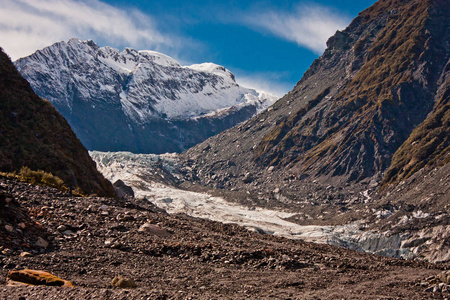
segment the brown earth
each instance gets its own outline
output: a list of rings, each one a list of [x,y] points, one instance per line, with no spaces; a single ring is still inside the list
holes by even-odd
[[[338,299],[442,299],[450,296],[448,292],[426,292],[433,276],[450,267],[448,263],[439,265],[416,261],[401,260],[352,251],[328,245],[319,245],[251,232],[235,224],[225,224],[189,217],[185,215],[169,215],[144,200],[123,200],[95,197],[71,198],[56,190],[0,178],[0,194],[10,199],[9,204],[2,202],[2,212],[12,203],[24,211],[20,217],[27,221],[25,228],[19,229],[2,216],[0,229],[10,224],[15,230],[2,232],[0,262],[0,299]],[[74,288],[7,286],[6,281],[7,272],[26,268],[49,272],[63,279],[73,282]],[[33,236],[38,235],[34,222],[40,226],[41,235],[51,243],[47,248],[37,248],[27,244],[34,237],[27,235],[28,229],[33,230]],[[138,286],[134,289],[121,289],[111,286],[111,281],[119,275],[133,279]],[[32,255],[19,256],[22,251],[29,251]],[[138,230],[146,223],[152,225]]]

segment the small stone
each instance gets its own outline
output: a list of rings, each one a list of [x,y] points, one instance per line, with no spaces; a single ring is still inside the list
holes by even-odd
[[[446,285],[443,283],[439,283],[441,284],[436,284],[433,289],[434,294],[435,293],[439,293],[442,292],[442,287]]]
[[[436,286],[437,285],[433,285],[431,286],[426,289],[425,288],[425,292],[433,292],[433,291]]]
[[[67,230],[67,226],[63,225],[61,225],[57,227],[57,229],[58,231],[63,232]]]
[[[23,223],[19,223],[19,227],[22,229],[25,229],[26,228],[26,224],[22,222]]]
[[[128,214],[122,215],[124,214],[118,214],[116,218],[117,221],[121,222],[132,221],[136,219],[131,215],[126,215]]]
[[[44,206],[42,207],[41,208],[42,213],[43,212],[49,211],[52,209],[48,206]]]
[[[106,247],[110,247],[114,242],[114,239],[107,239],[104,243]]]
[[[38,237],[38,239],[36,243],[36,247],[37,246],[41,248],[46,248],[50,245],[49,244],[46,240],[41,237]]]
[[[111,285],[114,286],[122,288],[136,288],[137,286],[134,280],[126,277],[120,276],[117,276],[112,280]]]
[[[12,233],[14,230],[14,228],[10,225],[5,225],[4,227],[8,232]]]
[[[166,237],[171,235],[170,234],[167,230],[163,229],[156,225],[148,223],[144,223],[138,230],[140,232],[145,232],[162,237]]]
[[[242,180],[245,183],[250,183],[254,180],[252,176],[248,171],[244,176]]]
[[[67,229],[68,230],[63,231],[62,233],[67,236],[75,235],[76,234],[72,231]]]
[[[32,254],[28,252],[21,252],[20,255],[20,257],[33,257],[33,254]]]
[[[3,249],[1,253],[2,253],[2,254],[7,256],[12,254],[13,253],[11,249],[5,248],[7,249]]]

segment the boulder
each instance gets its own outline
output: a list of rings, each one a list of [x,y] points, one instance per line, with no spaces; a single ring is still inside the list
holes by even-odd
[[[54,275],[44,271],[37,270],[23,269],[25,270],[14,271],[10,271],[7,278],[10,285],[39,285],[54,286],[73,287],[73,284],[69,281],[64,280]]]
[[[49,245],[49,243],[44,239],[42,237],[38,237],[37,242],[34,244],[38,247],[43,248],[47,248]]]
[[[113,185],[116,192],[117,197],[122,199],[128,196],[134,198],[134,192],[132,188],[124,183],[123,181],[119,179]]]
[[[166,237],[170,236],[170,233],[166,230],[156,225],[148,223],[144,223],[139,229],[140,232],[144,232],[148,233],[162,237]]]
[[[450,270],[446,271],[444,271],[437,275],[436,277],[443,283],[450,285]]]
[[[114,286],[121,288],[136,288],[137,286],[134,280],[126,277],[120,276],[117,276],[112,280],[111,285]]]

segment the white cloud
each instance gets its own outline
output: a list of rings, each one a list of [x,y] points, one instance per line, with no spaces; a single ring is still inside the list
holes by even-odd
[[[244,24],[259,30],[267,31],[274,35],[296,43],[300,46],[305,47],[319,54],[326,48],[326,41],[331,36],[339,29],[343,29],[349,22],[348,18],[337,13],[326,7],[315,4],[302,4],[294,8],[292,12],[280,11],[275,11],[257,12],[243,17]]]
[[[83,39],[92,39],[99,43],[103,42],[113,46],[124,45],[139,48],[153,49],[157,50],[174,46],[173,41],[160,33],[151,17],[136,10],[126,10],[117,8],[96,0],[2,0],[2,6],[0,10],[0,45],[13,60],[30,54],[37,50],[59,41],[66,40],[72,37],[77,37]]]
[[[293,85],[289,83],[283,82],[283,78],[286,77],[284,73],[272,72],[248,73],[246,72],[236,71],[235,74],[237,83],[245,87],[254,89],[260,91],[268,92],[280,98],[288,92],[293,89]]]

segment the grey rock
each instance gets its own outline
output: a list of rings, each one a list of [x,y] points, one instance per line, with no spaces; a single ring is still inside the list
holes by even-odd
[[[43,248],[47,248],[49,245],[49,243],[44,239],[42,237],[38,237],[38,238],[35,244],[36,244],[37,247]]]
[[[124,183],[123,181],[119,179],[113,184],[114,187],[118,198],[122,198],[129,197],[134,198],[134,192],[132,188]]]
[[[15,230],[14,229],[11,225],[5,225],[4,227],[6,230],[7,231],[11,233]]]
[[[149,223],[144,223],[138,230],[138,231],[143,232],[162,237],[166,237],[170,236],[170,234],[167,230],[163,229],[157,225]]]

